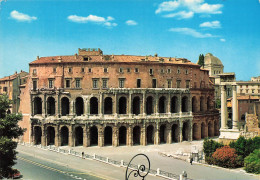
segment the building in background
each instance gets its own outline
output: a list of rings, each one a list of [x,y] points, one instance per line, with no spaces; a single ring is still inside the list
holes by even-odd
[[[208,71],[184,58],[178,58],[150,56],[116,55],[104,55],[101,49],[79,49],[78,54],[67,56],[37,57],[37,59],[29,64],[30,74],[28,81],[21,94],[22,103],[21,110],[24,114],[24,118],[20,125],[28,129],[22,140],[36,144],[48,145],[53,144],[57,146],[67,145],[72,146],[82,145],[86,147],[95,145],[102,146],[111,145],[115,146],[122,145],[142,145],[167,143],[196,140],[219,135],[219,114],[214,105],[214,87],[210,84]]]
[[[5,94],[7,95],[12,102],[10,109],[10,113],[17,113],[19,108],[20,102],[20,89],[27,81],[27,77],[28,73],[24,71],[22,71],[19,73],[15,72],[15,74],[5,77],[0,79],[0,95]]]

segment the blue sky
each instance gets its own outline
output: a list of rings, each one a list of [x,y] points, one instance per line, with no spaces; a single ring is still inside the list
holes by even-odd
[[[235,72],[238,80],[248,80],[253,76],[260,76],[260,0],[173,0],[169,1],[157,0],[5,0],[0,0],[0,77],[12,74],[22,69],[28,71],[28,63],[40,56],[71,55],[77,53],[77,48],[101,48],[105,54],[153,55],[157,52],[159,56],[178,57],[184,57],[196,63],[200,53],[205,54],[209,52],[221,59],[225,67],[224,72]]]

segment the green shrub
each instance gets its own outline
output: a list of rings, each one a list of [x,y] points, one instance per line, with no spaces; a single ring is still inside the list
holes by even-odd
[[[244,169],[247,171],[245,172],[260,174],[260,149],[256,149],[258,150],[254,150],[254,152],[252,153],[244,159],[244,167],[245,165]]]
[[[213,155],[212,154],[216,151],[217,148],[223,147],[223,144],[221,143],[219,143],[211,139],[205,138],[203,144],[203,152],[205,153],[205,157],[209,157]]]
[[[238,157],[238,156],[235,149],[228,146],[224,146],[224,147],[219,148],[214,152],[212,156],[214,159],[214,164],[222,167],[229,168],[234,168],[238,166],[238,161],[237,163]]]

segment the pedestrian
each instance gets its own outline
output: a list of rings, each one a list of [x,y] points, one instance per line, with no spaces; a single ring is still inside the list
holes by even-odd
[[[191,155],[190,159],[190,163],[192,166],[193,157]]]
[[[84,157],[84,152],[82,152],[82,160]]]

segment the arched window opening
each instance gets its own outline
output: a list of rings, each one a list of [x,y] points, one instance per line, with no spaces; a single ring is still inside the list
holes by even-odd
[[[98,130],[96,126],[94,126],[90,128],[90,146],[94,146],[98,145]]]
[[[201,125],[201,137],[202,139],[206,137],[206,129],[204,121]]]
[[[68,145],[68,136],[69,132],[67,127],[65,126],[64,125],[61,129],[61,146],[65,146]]]
[[[160,126],[160,142],[161,144],[166,143],[167,139],[166,132],[166,125],[164,124]]]
[[[211,109],[210,102],[210,97],[208,97],[207,100],[207,110],[210,110]]]
[[[65,116],[69,114],[69,99],[67,97],[63,97],[61,100],[62,115],[63,116]]]
[[[192,99],[192,112],[197,112],[197,101],[195,95]]]
[[[83,98],[79,97],[78,98],[77,96],[75,105],[76,107],[76,115],[79,116],[83,115],[84,107],[84,103]]]
[[[34,115],[38,114],[42,114],[42,101],[40,97],[35,97],[34,100]]]
[[[175,96],[174,95],[171,99],[171,113],[177,113],[177,108],[178,110],[177,106],[178,108],[177,104],[178,100],[177,102],[177,97]]]
[[[120,97],[119,100],[119,105],[118,110],[119,108],[119,114],[126,114],[127,102],[126,98],[124,97]]]
[[[172,127],[172,135],[171,133],[172,137],[172,141],[174,142],[178,142],[179,140],[178,141],[179,138],[178,133],[179,135],[178,125],[177,124],[173,124]]]
[[[188,141],[189,128],[188,127],[188,122],[184,122],[183,125],[182,131],[183,141]]]
[[[201,96],[200,99],[200,111],[204,111],[204,97]]]
[[[112,144],[112,127],[108,126],[106,128],[105,126],[104,135],[104,142],[105,146],[113,145]]]
[[[137,97],[134,97],[133,102],[133,109],[132,107],[133,111],[133,114],[137,115],[140,114],[140,100],[139,96],[135,96]]]
[[[159,98],[159,113],[166,113],[166,98],[163,96]]]
[[[55,131],[54,127],[50,126],[48,126],[47,129],[47,146],[50,145],[54,145],[55,143]]]
[[[214,136],[218,136],[219,132],[218,127],[218,121],[214,121]]]
[[[193,140],[199,140],[200,139],[199,135],[200,137],[199,132],[199,128],[196,122],[195,124],[194,122],[193,127],[193,133],[192,131],[193,136]]]
[[[80,126],[79,126],[75,128],[75,146],[82,146],[83,144],[83,128]]]
[[[146,136],[147,140],[147,144],[154,144],[154,127],[151,125],[150,124],[147,128],[147,138]]]
[[[55,99],[53,97],[49,97],[47,100],[47,114],[50,115],[55,115]]]
[[[188,112],[188,99],[185,95],[182,99],[182,112]]]
[[[136,145],[140,145],[140,139],[141,131],[139,126],[135,126],[133,130],[133,144]]]
[[[34,143],[36,145],[41,144],[42,131],[41,128],[42,127],[36,126],[34,128],[34,134],[35,138]]]
[[[208,124],[208,135],[209,137],[213,137],[214,135],[214,129],[213,124],[214,123],[210,122]]]
[[[104,101],[104,114],[112,114],[112,112],[113,106],[112,108],[113,104],[112,106],[113,102],[112,104],[112,98],[110,97],[106,97]]]
[[[153,114],[153,98],[154,97],[151,96],[147,97],[146,102],[146,114],[149,115]]]
[[[119,145],[126,145],[127,131],[125,126],[121,126],[119,129]]]
[[[90,100],[90,114],[98,114],[98,99],[96,97],[92,97]]]

